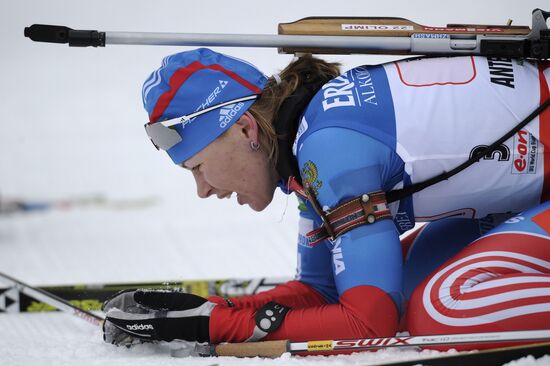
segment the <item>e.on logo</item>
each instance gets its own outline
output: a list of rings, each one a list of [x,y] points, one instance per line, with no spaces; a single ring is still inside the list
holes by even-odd
[[[536,174],[537,164],[538,140],[525,130],[520,130],[514,137],[513,161],[512,170],[512,174]]]

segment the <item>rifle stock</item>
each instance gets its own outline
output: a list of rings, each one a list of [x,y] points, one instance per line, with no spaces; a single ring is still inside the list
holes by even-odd
[[[447,35],[451,38],[476,40],[476,35],[498,37],[511,37],[526,38],[532,30],[527,26],[465,24],[449,24],[444,27],[434,27],[421,25],[404,18],[394,17],[308,17],[289,23],[279,23],[278,28],[278,35],[341,36],[366,37],[416,37],[420,35],[427,39],[435,39],[442,38],[442,35]],[[287,54],[302,53],[329,54],[355,54],[359,53],[372,54],[411,54],[411,50],[389,50],[365,48],[361,49],[345,47],[339,48],[313,48],[281,47],[278,52]]]
[[[513,35],[523,36],[528,35],[531,30],[528,26],[494,25],[464,24],[449,24],[445,27],[433,27],[421,25],[404,18],[390,17],[307,17],[294,22],[286,23],[280,23],[278,26],[278,33],[282,35],[310,35],[343,36],[402,37],[409,37],[416,33],[437,34],[490,34]]]

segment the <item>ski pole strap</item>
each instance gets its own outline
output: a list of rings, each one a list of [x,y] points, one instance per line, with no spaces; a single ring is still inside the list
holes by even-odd
[[[313,246],[326,239],[334,240],[340,236],[356,227],[363,225],[372,224],[381,219],[387,219],[392,217],[389,209],[386,203],[385,193],[380,191],[364,194],[341,204],[330,210],[324,211],[317,200],[314,191],[310,186],[305,189],[307,197],[316,213],[322,218],[323,225],[316,229],[306,234],[309,245]]]

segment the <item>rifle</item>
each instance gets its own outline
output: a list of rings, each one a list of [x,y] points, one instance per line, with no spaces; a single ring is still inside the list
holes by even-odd
[[[536,8],[532,13],[532,26],[492,25],[450,24],[445,27],[434,27],[424,26],[403,18],[361,17],[311,17],[288,23],[279,23],[277,35],[174,33],[118,32],[107,32],[92,30],[76,30],[63,26],[36,24],[25,28],[24,34],[32,40],[40,42],[65,43],[77,47],[103,47],[108,44],[191,46],[254,47],[275,47],[281,53],[364,54],[431,55],[476,55],[536,59],[550,59],[550,31],[546,22],[550,13]]]

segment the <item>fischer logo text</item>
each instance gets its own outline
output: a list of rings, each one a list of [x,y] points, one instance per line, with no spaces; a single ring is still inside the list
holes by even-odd
[[[205,101],[198,106],[195,110],[195,112],[205,109],[211,105],[214,100],[215,100],[225,87],[228,83],[228,81],[223,80],[219,80],[219,86],[216,86],[212,91],[205,99]],[[185,128],[187,124],[191,123],[196,119],[194,118],[191,119],[183,122],[182,124],[182,128]]]

